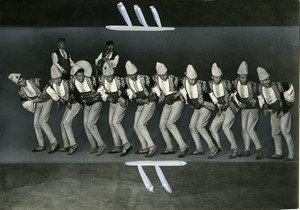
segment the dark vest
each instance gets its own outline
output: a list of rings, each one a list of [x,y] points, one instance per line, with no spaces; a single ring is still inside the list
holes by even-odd
[[[58,60],[58,64],[64,68],[67,72],[68,73],[63,73],[63,79],[65,79],[69,80],[70,78],[70,72],[71,68],[70,61],[70,55],[65,49],[65,51],[67,55],[67,59],[64,58],[61,54],[59,49],[58,48],[55,52],[57,56]]]

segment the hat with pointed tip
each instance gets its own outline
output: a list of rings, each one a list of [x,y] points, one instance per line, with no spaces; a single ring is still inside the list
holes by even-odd
[[[135,65],[130,61],[128,60],[125,65],[127,75],[132,75],[136,73],[137,73],[137,69]]]
[[[237,73],[237,74],[242,75],[248,74],[248,65],[244,60],[240,65],[238,70]]]
[[[263,80],[267,79],[270,75],[265,69],[261,67],[257,67],[257,72],[259,80]]]
[[[163,63],[157,62],[156,65],[156,70],[158,75],[163,75],[167,73],[167,69],[165,65]]]
[[[216,63],[215,62],[212,66],[212,75],[216,77],[218,77],[222,75],[222,70],[218,67]]]
[[[186,76],[191,79],[193,79],[197,78],[197,73],[192,65],[189,64],[187,67],[186,72]]]

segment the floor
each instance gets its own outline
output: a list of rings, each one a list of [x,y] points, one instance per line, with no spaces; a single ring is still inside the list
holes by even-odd
[[[142,210],[157,209],[293,209],[298,207],[298,162],[285,162],[281,161],[265,162],[210,162],[188,161],[188,165],[181,167],[161,167],[173,191],[172,195],[168,193],[162,187],[154,169],[150,167],[144,167],[146,173],[154,186],[154,193],[149,192],[144,186],[136,167],[130,167],[120,163],[69,164],[18,164],[0,165],[0,186],[1,192],[0,197],[1,209],[26,209],[30,210],[53,209],[134,209]]]

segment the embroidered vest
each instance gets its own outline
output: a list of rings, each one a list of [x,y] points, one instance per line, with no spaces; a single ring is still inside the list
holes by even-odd
[[[248,92],[249,96],[248,98],[243,98],[239,95],[238,88],[237,88],[239,80],[237,79],[232,82],[234,86],[237,93],[236,96],[237,96],[237,100],[241,102],[242,103],[246,104],[245,110],[246,109],[258,109],[259,107],[257,96],[257,87],[256,83],[252,82],[253,81],[248,81],[246,85],[247,85]],[[252,100],[250,99],[255,99],[256,101],[257,102],[253,105],[250,104],[249,100]]]
[[[232,90],[232,86],[230,82],[231,81],[226,80],[222,80],[221,82],[223,86],[224,92],[224,96],[217,98],[219,103],[222,105],[223,105],[223,110],[226,110],[229,106],[233,112],[233,113],[237,113],[239,111],[239,107],[232,99],[231,101],[230,95]],[[213,92],[213,80],[209,81],[209,88],[210,88],[209,92]]]
[[[101,76],[98,77],[98,79],[101,87],[101,84],[105,90],[106,94],[107,94],[114,99],[110,102],[113,103],[118,103],[118,99],[121,97],[124,97],[122,98],[126,99],[125,96],[124,90],[125,84],[124,78],[119,77],[115,76],[114,79],[116,81],[117,91],[115,92],[109,92],[105,86],[105,77]],[[127,100],[126,101],[126,103],[128,103]]]
[[[142,105],[150,103],[148,102],[153,102],[155,99],[149,97],[149,90],[145,87],[148,86],[149,88],[150,84],[150,77],[146,75],[138,75],[138,77],[139,79],[143,90],[138,92],[135,92],[129,81],[131,79],[127,76],[125,79],[126,83],[128,87],[136,96],[133,100],[137,105]]]
[[[159,77],[156,73],[154,76],[153,74],[153,79],[156,85],[160,90],[162,94],[164,94],[165,97],[164,102],[165,104],[172,105],[174,102],[182,100],[178,97],[175,97],[175,95],[177,91],[178,81],[179,81],[178,78],[172,75],[168,75],[169,84],[169,88],[170,92],[175,92],[168,95],[165,95],[162,90],[159,84]]]
[[[275,94],[277,101],[276,101],[272,104],[268,105],[268,109],[271,109],[278,113],[282,111],[285,113],[287,113],[293,105],[295,103],[290,103],[285,100],[283,94],[284,91],[288,90],[288,88],[289,84],[281,82],[272,82],[271,84],[271,88],[272,88]],[[261,84],[259,84],[258,89],[259,93],[262,95],[265,102],[265,104],[267,104],[263,94],[262,87],[264,86]],[[286,87],[284,89],[284,86],[288,86]]]
[[[75,97],[79,103],[88,105],[89,106],[90,106],[97,102],[101,101],[99,94],[95,90],[94,83],[96,82],[92,80],[95,78],[89,77],[85,77],[87,84],[91,90],[92,91],[80,93],[76,87],[75,82],[75,77],[72,81],[72,84],[74,88],[74,93]]]
[[[77,102],[77,101],[74,95],[74,90],[72,90],[71,86],[71,82],[63,79],[61,82],[61,86],[62,84],[64,89],[65,95],[61,98],[71,104],[73,104]],[[50,86],[52,86],[54,90],[54,83],[55,84],[53,80],[51,79],[49,82]]]
[[[41,83],[40,85],[40,79],[38,78],[32,78],[27,80],[35,92],[37,96],[33,97],[33,98],[28,96],[25,91],[24,91],[22,87],[19,91],[19,96],[20,96],[22,101],[26,101],[28,99],[33,99],[38,98],[42,101],[40,103],[44,102],[50,99],[51,97],[44,91],[45,87],[42,91]]]

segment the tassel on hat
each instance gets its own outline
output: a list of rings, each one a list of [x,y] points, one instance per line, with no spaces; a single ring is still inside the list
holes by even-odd
[[[105,62],[102,68],[103,75],[105,76],[109,76],[114,74],[114,69],[106,62]]]
[[[8,76],[8,80],[9,79],[16,84],[18,84],[19,81],[22,76],[20,73],[12,73]]]
[[[257,72],[259,80],[263,80],[267,79],[270,75],[269,74],[264,68],[258,67],[257,68]]]
[[[61,71],[60,71],[56,65],[52,65],[50,71],[52,80],[53,79],[60,78],[62,75]]]
[[[158,75],[163,75],[167,73],[167,69],[165,65],[163,63],[157,62],[156,65],[156,70]]]
[[[242,75],[248,74],[248,65],[244,60],[240,65],[238,70],[237,73],[237,74]]]
[[[135,65],[132,63],[130,62],[132,61],[127,61],[125,65],[127,75],[132,75],[136,73],[137,73],[137,69]]]
[[[218,77],[222,75],[222,70],[218,67],[216,63],[215,62],[212,66],[212,75],[216,77]]]
[[[186,71],[186,76],[191,79],[193,79],[197,78],[197,73],[192,65],[188,65]]]

